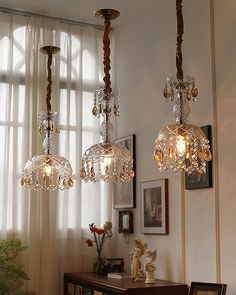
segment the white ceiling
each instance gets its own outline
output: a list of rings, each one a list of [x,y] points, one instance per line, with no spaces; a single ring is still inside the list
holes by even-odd
[[[131,12],[134,16],[136,8],[140,11],[139,9],[144,10],[150,9],[151,5],[155,3],[158,0],[0,0],[0,7],[5,7],[17,10],[21,10],[45,15],[59,17],[74,20],[98,24],[101,24],[101,21],[97,19],[93,16],[94,11],[100,8],[113,8],[119,10],[121,13],[121,17],[129,17]]]

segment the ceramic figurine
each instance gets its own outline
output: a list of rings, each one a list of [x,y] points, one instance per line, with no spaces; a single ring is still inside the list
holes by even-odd
[[[155,283],[156,280],[155,279],[154,275],[156,268],[154,264],[154,260],[155,261],[157,256],[156,249],[152,252],[149,248],[146,252],[147,255],[145,267],[146,278],[145,283]]]
[[[130,253],[131,261],[131,277],[132,277],[134,281],[141,280],[143,280],[144,276],[143,266],[140,260],[140,259],[145,252],[147,248],[147,244],[145,244],[143,245],[140,240],[141,239],[134,239],[133,243],[134,245],[134,247]]]

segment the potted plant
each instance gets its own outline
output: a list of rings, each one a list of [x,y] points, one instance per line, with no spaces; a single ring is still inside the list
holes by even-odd
[[[9,235],[6,239],[0,240],[0,295],[32,295],[36,293],[32,292],[22,291],[22,286],[25,280],[30,280],[24,269],[24,266],[20,264],[17,260],[17,256],[23,251],[27,250],[27,247],[23,246],[20,240],[13,235]]]

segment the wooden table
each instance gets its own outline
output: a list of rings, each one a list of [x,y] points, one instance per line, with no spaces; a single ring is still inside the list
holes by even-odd
[[[91,273],[64,273],[64,295],[97,295],[104,294],[115,295],[119,294],[152,295],[187,295],[188,291],[188,286],[185,284],[176,283],[168,281],[161,280],[157,280],[155,284],[146,284],[143,281],[139,282],[135,282],[131,279],[113,279]]]

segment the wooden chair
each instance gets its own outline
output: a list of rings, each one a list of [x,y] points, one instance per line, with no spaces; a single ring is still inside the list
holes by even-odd
[[[227,285],[225,284],[210,283],[202,282],[191,282],[191,284],[188,295],[225,295],[226,293]]]

